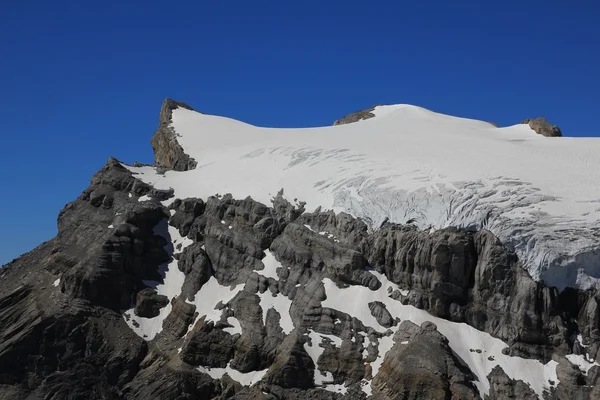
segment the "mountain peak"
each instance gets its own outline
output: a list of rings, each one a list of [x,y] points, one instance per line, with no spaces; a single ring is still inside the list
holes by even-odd
[[[189,110],[196,111],[186,103],[177,101],[170,98],[166,98],[163,102],[161,106],[159,122],[160,125],[169,125],[172,121],[172,113],[174,109],[180,108],[184,108]]]
[[[172,126],[172,119],[173,109],[182,108],[195,111],[192,107],[185,103],[176,101],[170,98],[166,98],[162,104],[159,117],[159,125],[152,138],[151,142],[154,152],[154,160],[157,165],[170,169],[180,171],[184,171],[194,169],[197,164],[195,160],[185,153],[183,149],[177,140],[177,134]]]
[[[113,158],[92,177],[89,187],[58,214],[58,235],[0,270],[0,399],[46,398],[106,399],[241,398],[379,399],[451,397],[465,399],[492,398],[597,399],[600,387],[600,306],[600,211],[597,200],[600,196],[600,142],[596,139],[556,141],[542,139],[524,125],[495,129],[485,122],[442,114],[409,104],[381,105],[346,117],[343,123],[374,120],[337,127],[286,129],[257,127],[230,119],[193,112],[189,105],[166,98],[161,107],[159,125],[152,139],[157,165],[126,165]]]

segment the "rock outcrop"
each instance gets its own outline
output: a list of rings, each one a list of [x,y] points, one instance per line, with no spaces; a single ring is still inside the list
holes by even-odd
[[[437,331],[437,327],[432,323],[426,322],[420,327],[408,321],[403,321],[394,337],[394,345],[386,355],[380,373],[373,379],[374,398],[384,400],[390,400],[399,398],[414,399],[420,398],[441,400],[451,398],[470,399],[474,400],[478,398],[477,390],[471,382],[476,379],[473,374],[462,366],[460,361],[453,353],[446,338]]]
[[[543,136],[550,137],[562,137],[562,133],[559,127],[551,124],[544,118],[539,117],[534,119],[527,119],[522,122],[522,124],[527,124],[537,133]]]
[[[163,103],[160,112],[159,125],[151,140],[151,144],[154,150],[154,159],[156,164],[165,168],[180,171],[185,171],[196,168],[197,163],[195,160],[185,153],[183,149],[177,140],[177,134],[171,126],[173,110],[179,107],[190,110],[194,109],[188,105],[168,98]]]
[[[342,118],[335,121],[333,125],[335,126],[340,125],[348,124],[375,117],[373,111],[377,105],[376,105],[368,109],[357,111],[353,113],[347,115]]]

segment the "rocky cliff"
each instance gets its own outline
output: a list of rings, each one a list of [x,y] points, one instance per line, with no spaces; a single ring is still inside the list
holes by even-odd
[[[269,204],[220,194],[204,198],[177,198],[172,190],[158,190],[138,178],[134,169],[112,158],[91,179],[90,187],[59,213],[57,236],[0,269],[0,399],[478,399],[600,399],[600,321],[600,293],[569,288],[562,291],[531,279],[514,253],[486,229],[459,229],[421,230],[411,224],[384,223],[376,229],[349,214],[307,209],[301,201],[289,202],[281,191]],[[184,153],[168,123],[172,108],[188,106],[168,100],[163,104],[159,129],[152,140],[157,166],[148,168],[187,170],[197,163]]]
[[[151,144],[154,150],[154,159],[157,166],[178,171],[186,171],[195,168],[197,164],[195,160],[185,153],[183,149],[177,140],[177,134],[171,125],[173,110],[179,107],[190,110],[194,109],[188,105],[168,98],[163,103],[160,111],[159,120],[159,125],[151,140]]]

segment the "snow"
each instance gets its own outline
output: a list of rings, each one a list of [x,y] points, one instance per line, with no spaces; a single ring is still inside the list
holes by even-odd
[[[361,384],[361,389],[367,396],[371,396],[372,394],[372,389],[370,385],[371,381],[367,380],[363,380],[359,383]]]
[[[322,388],[328,391],[342,394],[346,394],[347,390],[346,386],[342,384],[330,384],[325,386]]]
[[[144,195],[140,197],[139,197],[138,201],[148,201],[152,199],[147,195]]]
[[[600,278],[600,138],[547,138],[537,134],[526,125],[497,128],[486,122],[444,115],[410,105],[377,106],[373,112],[377,117],[351,124],[318,128],[288,129],[260,128],[227,118],[206,115],[180,108],[173,110],[173,127],[185,152],[201,163],[196,169],[184,172],[170,171],[160,176],[153,167],[129,167],[141,179],[160,189],[174,188],[176,198],[195,197],[205,198],[216,193],[230,193],[237,198],[250,197],[265,204],[270,204],[271,194],[283,189],[286,198],[305,201],[308,212],[320,206],[364,218],[376,229],[387,217],[391,222],[406,223],[409,219],[422,229],[438,229],[450,226],[487,228],[517,252],[532,276],[560,288],[576,285],[579,268],[590,278]]]
[[[263,293],[258,293],[260,300],[260,305],[263,311],[263,324],[266,324],[266,318],[268,309],[273,308],[280,314],[280,326],[285,334],[289,334],[294,328],[293,322],[289,312],[292,302],[293,301],[280,293],[275,296],[268,290]]]
[[[344,394],[348,391],[344,384],[334,384],[332,383],[334,379],[332,373],[328,371],[323,372],[319,371],[317,362],[325,349],[319,345],[325,341],[325,339],[329,339],[333,341],[335,345],[339,347],[341,344],[341,339],[333,335],[324,334],[318,333],[314,331],[310,331],[308,335],[311,341],[311,344],[305,343],[304,348],[313,361],[315,366],[314,375],[314,381],[316,386],[322,386],[322,389],[333,392]]]
[[[191,171],[168,171],[159,175],[154,167],[127,167],[140,179],[158,189],[173,189],[176,196],[162,203],[167,206],[176,198],[197,197],[206,198],[217,193],[230,193],[238,199],[250,197],[267,205],[281,188],[286,198],[304,201],[308,212],[320,207],[361,217],[375,230],[384,221],[413,224],[430,232],[450,226],[488,229],[515,251],[533,278],[558,287],[575,286],[585,288],[600,287],[600,138],[544,138],[525,125],[497,128],[486,122],[444,115],[410,105],[376,106],[373,112],[376,117],[353,124],[330,127],[294,129],[261,128],[226,118],[201,114],[180,108],[173,111],[173,126],[183,150],[200,163]],[[376,292],[359,286],[340,289],[330,280],[323,281],[328,297],[322,304],[354,316],[375,329],[381,328],[368,309],[369,301],[381,300],[392,314],[420,325],[423,321],[433,321],[447,338],[452,349],[478,377],[476,384],[482,396],[490,391],[487,376],[495,365],[500,365],[509,377],[526,381],[539,396],[549,388],[549,380],[558,383],[555,360],[547,363],[502,355],[505,343],[467,325],[447,321],[389,298],[387,288],[400,289],[379,274],[372,272],[383,282],[382,288]],[[213,308],[220,301],[229,302],[243,287],[225,288],[211,278],[192,302],[208,320],[219,321],[222,312]],[[275,308],[281,316],[281,326],[288,334],[294,327],[288,312],[291,302],[285,295],[259,294],[264,319],[269,308]],[[136,317],[131,310],[127,311],[130,327],[149,341],[162,329],[162,322],[172,307],[168,304],[157,318],[148,319]],[[171,299],[180,293],[183,277],[174,260],[166,265],[164,283],[156,285],[157,290]],[[323,350],[319,345],[325,336],[340,346],[341,338],[310,332],[313,345],[303,345],[315,363]],[[393,334],[378,338],[379,357],[372,364],[374,374],[378,371],[385,355],[393,345]],[[278,261],[267,251],[263,270],[255,273],[277,280]],[[595,362],[583,356],[569,355],[569,361],[588,371]],[[331,374],[315,371],[315,380],[322,384],[331,379]],[[173,241],[189,244],[176,230],[168,228]],[[207,372],[215,376],[239,371],[212,368]],[[240,322],[230,316],[231,332],[241,332]],[[251,385],[258,371],[242,378]],[[318,232],[333,240],[338,240],[329,232]],[[368,381],[362,390],[371,393]]]
[[[329,381],[333,379],[330,372],[325,372],[325,374],[319,371],[317,361],[324,351],[323,347],[319,346],[322,341],[321,335],[311,330],[308,335],[311,341],[311,344],[305,343],[304,348],[307,353],[311,358],[313,362],[315,367],[314,372],[314,381],[315,385],[322,385],[325,381]]]
[[[231,334],[231,335],[240,334],[242,333],[242,328],[240,323],[237,319],[233,317],[229,317],[228,319],[227,317],[227,322],[232,325],[232,327],[228,327],[222,328],[222,330],[227,332]]]
[[[111,223],[108,227],[109,229],[113,229],[114,227],[113,223],[112,225]]]
[[[595,289],[598,290],[600,289],[600,278],[596,278],[589,276],[583,268],[577,270],[576,286],[583,290]]]
[[[195,296],[193,301],[185,300],[189,304],[194,304],[196,307],[197,317],[188,329],[188,333],[195,325],[197,321],[204,317],[205,322],[211,321],[218,322],[221,318],[222,310],[214,309],[218,303],[226,304],[232,300],[243,288],[245,284],[241,284],[231,287],[220,285],[215,277],[211,277],[201,288]],[[225,329],[231,329],[230,333],[241,333],[241,327],[236,318],[229,318],[227,321],[235,327]]]
[[[58,278],[53,282],[53,286],[58,287],[60,283],[60,278]]]
[[[231,378],[244,386],[250,386],[261,380],[267,372],[267,369],[259,371],[255,371],[244,373],[238,371],[232,368],[229,365],[225,368],[220,368],[198,367],[199,371],[207,374],[214,379],[221,379],[226,373]]]
[[[375,376],[378,372],[381,366],[388,351],[392,348],[394,344],[393,339],[393,335],[394,334],[378,338],[379,345],[377,346],[378,350],[378,358],[371,363],[372,369],[372,376]],[[377,324],[372,327],[378,326]],[[359,317],[356,318],[360,319]]]
[[[587,356],[581,355],[570,354],[565,356],[570,363],[577,366],[584,375],[587,375],[590,369],[595,366],[600,366],[598,363],[588,359]]]
[[[327,238],[335,240],[333,241],[335,242],[339,242],[339,240],[332,234],[326,231],[322,231],[318,233],[318,234],[322,236],[327,236]]]
[[[278,280],[279,278],[276,272],[278,268],[283,266],[278,262],[274,256],[269,250],[265,250],[265,256],[262,261],[265,267],[262,271],[255,271],[260,275]]]
[[[600,366],[595,360],[590,358],[586,351],[586,354],[577,355],[571,354],[565,356],[570,363],[577,366],[581,370],[584,375],[587,375],[588,371],[594,366]],[[583,338],[581,334],[579,334],[575,337],[583,349],[585,349],[589,346],[583,344]]]
[[[365,326],[370,326],[376,329],[380,326],[376,319],[371,314],[367,303],[374,301],[382,301],[391,314],[419,325],[426,321],[430,321],[436,324],[439,332],[448,338],[450,347],[468,366],[477,377],[479,381],[474,382],[482,396],[489,394],[489,383],[487,376],[496,365],[500,365],[509,378],[522,380],[529,385],[541,398],[543,392],[549,389],[549,380],[559,383],[556,371],[557,362],[553,360],[545,364],[535,360],[509,356],[502,354],[502,349],[507,347],[506,343],[472,327],[466,324],[452,322],[432,316],[425,311],[409,305],[405,305],[388,297],[387,290],[382,289],[394,284],[388,281],[385,276],[374,271],[369,271],[381,281],[382,286],[377,292],[361,286],[353,286],[343,289],[338,288],[332,280],[326,278],[323,283],[327,294],[326,300],[322,302],[322,306],[336,309],[353,316],[362,321]],[[373,377],[379,371],[385,355],[393,346],[393,334],[379,339],[379,354],[377,360],[372,363]],[[483,349],[481,353],[470,351],[472,349]]]
[[[152,287],[161,295],[165,296],[169,299],[169,303],[159,311],[159,315],[153,318],[146,318],[135,315],[134,310],[134,304],[130,309],[123,312],[123,317],[132,330],[141,337],[148,341],[152,340],[156,335],[162,331],[162,325],[164,320],[169,314],[172,308],[171,300],[180,295],[185,278],[185,274],[178,269],[177,260],[174,257],[170,262],[160,267],[163,275],[163,283],[148,281],[143,281],[147,286]],[[166,238],[168,242],[165,248],[170,254],[175,254],[181,252],[187,246],[193,242],[190,239],[181,237],[177,228],[170,226],[164,218],[154,229],[155,234],[160,235]],[[173,244],[175,242],[183,244],[179,249],[175,248]]]
[[[285,334],[289,334],[294,328],[293,322],[290,316],[289,312],[292,302],[289,298],[280,293],[275,296],[268,290],[263,293],[258,293],[260,300],[260,305],[263,311],[263,324],[266,324],[266,320],[268,309],[273,308],[280,314],[280,325]],[[269,250],[265,250],[265,256],[262,261],[265,269],[258,271],[254,271],[258,274],[267,278],[278,280],[277,269],[283,267]]]

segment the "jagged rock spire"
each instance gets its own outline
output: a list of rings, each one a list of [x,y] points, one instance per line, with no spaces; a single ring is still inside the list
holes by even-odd
[[[170,169],[180,171],[184,171],[194,169],[198,163],[195,160],[185,153],[183,149],[177,140],[177,134],[171,124],[173,109],[182,108],[195,111],[192,107],[185,103],[176,101],[172,99],[168,98],[163,101],[160,112],[158,129],[155,132],[151,140],[151,144],[154,151],[154,160],[157,165]]]

